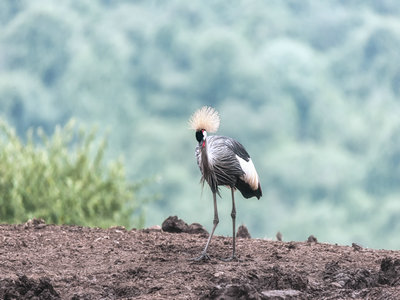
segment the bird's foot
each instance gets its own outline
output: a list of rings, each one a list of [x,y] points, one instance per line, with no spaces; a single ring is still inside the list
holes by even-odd
[[[193,258],[189,259],[189,261],[194,261],[198,262],[201,261],[205,261],[210,260],[210,258],[208,254],[204,252],[204,254],[203,252],[200,256]]]
[[[225,262],[236,261],[242,261],[235,255],[233,255],[227,258],[220,258],[220,260]]]

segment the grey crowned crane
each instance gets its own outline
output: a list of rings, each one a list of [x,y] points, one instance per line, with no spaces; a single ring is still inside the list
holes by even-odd
[[[251,159],[244,147],[240,143],[233,139],[228,137],[214,135],[209,137],[207,133],[213,133],[217,131],[219,126],[220,121],[218,113],[211,107],[205,106],[195,112],[191,117],[189,121],[190,128],[195,130],[195,136],[198,143],[195,152],[198,165],[202,174],[201,181],[202,185],[206,181],[210,187],[213,194],[214,212],[213,228],[201,255],[193,260],[204,260],[209,259],[207,252],[211,239],[219,222],[216,195],[220,195],[219,190],[219,186],[226,186],[231,189],[232,201],[232,209],[231,214],[233,226],[233,249],[232,256],[225,260],[231,260],[236,258],[235,247],[235,228],[236,212],[234,196],[235,189],[238,189],[245,198],[250,198],[254,196],[258,199],[262,196],[262,192],[258,175]]]

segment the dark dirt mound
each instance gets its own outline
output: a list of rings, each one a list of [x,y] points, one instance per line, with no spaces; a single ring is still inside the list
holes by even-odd
[[[285,242],[237,238],[237,260],[225,263],[218,258],[230,256],[232,239],[227,237],[214,236],[209,249],[210,261],[193,262],[188,259],[198,256],[203,249],[207,236],[200,225],[196,225],[195,233],[189,234],[191,226],[176,218],[168,220],[170,228],[181,225],[182,233],[169,233],[156,228],[149,230],[125,230],[122,226],[106,229],[48,225],[36,220],[20,225],[0,225],[0,299],[7,299],[166,299],[363,299],[400,299],[400,251],[375,250],[352,246],[341,246],[317,243],[315,239],[305,242]]]
[[[60,295],[54,290],[54,288],[50,282],[50,279],[46,277],[40,278],[38,280],[30,279],[24,275],[18,275],[16,279],[4,279],[0,280],[0,295],[2,295],[4,299],[33,299],[36,297],[39,299],[60,299]]]
[[[161,227],[164,232],[177,233],[201,234],[209,235],[207,231],[201,224],[197,223],[193,223],[189,225],[187,223],[180,219],[176,216],[172,216],[168,218],[162,223],[162,227]]]

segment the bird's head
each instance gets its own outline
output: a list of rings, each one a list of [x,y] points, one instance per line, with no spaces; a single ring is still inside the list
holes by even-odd
[[[205,143],[207,136],[207,132],[216,132],[219,126],[220,120],[218,113],[214,108],[205,106],[195,112],[191,117],[189,121],[189,125],[191,129],[195,130],[195,135],[196,139],[202,147],[205,147]]]
[[[196,138],[197,142],[198,140],[199,145],[201,145],[203,149],[205,146],[207,135],[207,131],[204,129],[200,129],[202,130],[197,130],[195,134]]]

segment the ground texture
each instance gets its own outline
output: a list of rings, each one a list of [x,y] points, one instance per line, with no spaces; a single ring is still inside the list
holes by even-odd
[[[365,249],[357,245],[341,246],[319,243],[312,239],[308,242],[284,242],[237,238],[238,261],[224,262],[218,258],[230,256],[232,239],[218,236],[213,239],[209,250],[210,260],[197,262],[188,260],[200,254],[206,241],[207,236],[197,224],[181,227],[170,224],[162,228],[175,233],[158,229],[138,230],[127,230],[118,227],[107,229],[48,225],[36,220],[20,225],[0,225],[0,299],[129,299],[133,298],[148,299],[400,299],[400,251],[375,250]]]

